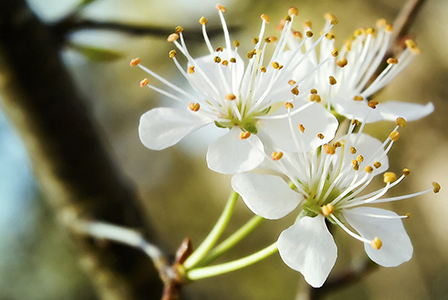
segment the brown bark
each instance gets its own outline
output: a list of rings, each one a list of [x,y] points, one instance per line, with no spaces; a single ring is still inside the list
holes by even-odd
[[[60,37],[54,36],[52,30],[38,19],[29,8],[24,0],[0,0],[0,91],[3,108],[23,139],[32,161],[34,172],[46,199],[58,217],[69,211],[83,217],[87,217],[120,225],[142,229],[150,241],[153,237],[148,235],[151,231],[139,206],[139,201],[132,189],[114,165],[100,138],[90,114],[82,97],[77,90],[60,57],[58,44]],[[79,250],[83,267],[91,277],[100,299],[159,299],[162,292],[162,284],[149,259],[140,251],[112,243],[98,243],[85,236],[72,234],[73,239]]]

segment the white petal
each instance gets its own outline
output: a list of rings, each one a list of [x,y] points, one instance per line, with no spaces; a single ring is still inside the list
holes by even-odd
[[[314,218],[304,217],[286,230],[282,232],[278,240],[278,247],[280,255],[285,263],[291,268],[300,272],[304,275],[306,281],[312,286],[316,288],[322,286],[334,265],[337,257],[337,248],[332,237],[327,228],[324,217],[320,215]]]
[[[403,117],[407,121],[412,121],[420,119],[430,114],[434,111],[434,105],[430,102],[425,105],[414,103],[410,103],[393,101],[390,101],[377,105],[377,109],[381,114],[383,116],[384,120],[395,121],[397,117]]]
[[[242,173],[233,176],[231,183],[232,183],[232,187],[242,198],[246,204],[254,213],[267,219],[278,219],[283,217],[295,209],[303,198],[303,196],[293,191],[283,179],[280,176],[251,173]]]
[[[232,174],[249,171],[261,164],[264,159],[264,148],[262,143],[258,137],[253,134],[247,139],[242,140],[238,137],[241,131],[238,127],[234,127],[225,135],[210,144],[207,154],[207,163],[209,168],[214,171],[225,174]]]
[[[353,209],[343,211],[343,215],[351,226],[363,237],[369,240],[373,240],[377,236],[382,242],[382,247],[378,250],[374,249],[370,244],[365,244],[365,250],[369,257],[376,263],[385,267],[392,267],[397,266],[411,259],[413,254],[413,247],[402,223],[402,220],[397,218],[393,219],[366,216],[366,214],[384,216],[397,216],[397,214],[391,211],[377,208],[365,207],[358,207]]]
[[[194,131],[212,122],[212,119],[204,116],[197,112],[193,112],[187,109],[161,108],[155,108],[142,115],[140,119],[139,132],[140,139],[146,147],[155,150],[161,150],[171,146],[177,143],[184,137]]]
[[[321,106],[317,104],[313,104],[302,111],[291,116],[292,125],[292,129],[298,141],[298,146],[295,145],[288,119],[287,117],[280,119],[263,119],[262,122],[264,126],[259,129],[262,130],[282,149],[288,151],[304,151],[304,152],[313,150],[333,139],[335,132],[338,127],[338,121],[334,116]],[[287,113],[286,109],[282,106],[275,114],[285,114]],[[298,129],[299,124],[303,125],[306,129],[303,133]],[[297,109],[299,106],[297,100],[293,103]],[[321,139],[317,136],[320,132],[325,138]]]

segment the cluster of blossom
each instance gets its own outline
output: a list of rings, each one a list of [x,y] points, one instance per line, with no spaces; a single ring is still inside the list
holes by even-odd
[[[194,58],[189,53],[180,26],[167,39],[178,48],[169,52],[169,56],[195,92],[186,91],[143,66],[139,59],[132,60],[131,65],[138,66],[167,86],[167,90],[154,87],[146,77],[140,84],[184,104],[184,108],[155,108],[142,115],[139,128],[140,139],[146,147],[157,151],[173,145],[192,132],[208,124],[228,132],[209,144],[206,157],[209,168],[220,173],[233,174],[232,187],[255,214],[267,219],[279,219],[300,207],[300,212],[294,224],[280,234],[277,245],[280,255],[287,265],[303,274],[307,282],[314,287],[320,287],[324,283],[336,260],[337,250],[334,240],[327,227],[326,221],[339,226],[350,235],[364,243],[366,252],[373,261],[387,267],[399,265],[412,257],[413,247],[400,219],[408,218],[409,214],[401,216],[388,210],[370,207],[364,205],[412,198],[432,190],[436,192],[441,188],[436,182],[431,189],[403,196],[384,198],[386,192],[403,180],[411,172],[405,168],[401,177],[388,171],[388,153],[400,135],[398,130],[406,125],[406,121],[416,120],[430,114],[434,109],[432,103],[424,105],[391,101],[380,103],[370,98],[401,72],[420,51],[412,40],[406,41],[406,48],[399,58],[383,59],[391,43],[392,27],[383,20],[378,21],[376,28],[357,29],[352,37],[337,51],[332,28],[338,22],[333,15],[327,13],[323,33],[316,38],[310,21],[305,22],[303,33],[292,28],[299,11],[292,6],[279,24],[280,38],[264,36],[269,19],[265,14],[261,15],[261,29],[245,59],[240,56],[240,41],[231,41],[224,17],[225,6],[217,5],[224,34],[224,44],[213,48],[206,29],[207,19],[203,17],[199,20],[208,52],[205,56]],[[397,124],[384,143],[362,132],[365,125],[380,120],[393,120]],[[375,177],[383,172],[385,187],[369,193],[362,193]],[[338,118],[350,120],[347,133],[335,139],[336,131],[340,128]],[[257,168],[272,169],[279,175],[271,175],[248,172]],[[177,51],[184,55],[188,62],[186,68],[176,59]],[[380,74],[376,73],[383,62],[388,62]]]

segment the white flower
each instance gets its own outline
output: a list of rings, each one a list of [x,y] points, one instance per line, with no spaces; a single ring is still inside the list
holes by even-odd
[[[411,39],[406,41],[407,48],[398,59],[391,58],[387,59],[387,66],[375,80],[371,82],[373,76],[382,63],[386,63],[383,59],[392,40],[392,26],[384,20],[378,20],[377,29],[371,28],[366,29],[362,28],[355,31],[353,37],[345,42],[339,52],[335,46],[335,36],[331,33],[326,34],[326,38],[320,43],[320,57],[316,53],[315,48],[311,48],[312,41],[310,39],[301,41],[294,32],[290,32],[288,39],[289,47],[294,51],[304,48],[311,52],[308,56],[313,65],[317,65],[327,58],[326,54],[333,51],[334,57],[316,71],[313,93],[309,99],[320,101],[329,108],[333,107],[337,113],[351,119],[357,116],[360,121],[369,123],[384,120],[392,121],[399,117],[403,117],[408,121],[416,120],[426,116],[434,110],[433,104],[429,102],[425,105],[392,101],[380,103],[375,111],[370,110],[367,104],[372,95],[381,89],[406,68],[416,55],[420,53],[419,49]],[[334,18],[332,14],[326,14],[326,21],[325,30]],[[311,23],[305,22],[305,32],[311,32]]]
[[[312,105],[303,99],[307,95],[297,95],[298,88],[307,84],[312,74],[320,65],[315,66],[310,63],[307,55],[296,53],[289,56],[281,55],[286,45],[286,32],[290,30],[293,19],[297,13],[295,8],[291,8],[285,22],[285,27],[276,45],[269,45],[276,41],[275,37],[264,38],[265,27],[269,20],[266,15],[262,15],[262,25],[258,37],[253,39],[253,49],[246,54],[249,59],[247,67],[239,54],[240,43],[236,40],[232,45],[224,17],[225,8],[221,5],[217,5],[224,33],[224,46],[213,47],[206,33],[206,20],[203,16],[199,21],[202,26],[204,39],[210,54],[194,59],[187,49],[180,27],[168,38],[188,60],[188,68],[183,68],[176,58],[176,51],[172,50],[169,55],[183,76],[197,93],[192,95],[141,65],[139,60],[133,61],[130,65],[137,65],[180,95],[179,96],[152,86],[146,78],[140,85],[149,87],[175,100],[185,103],[183,109],[171,108],[155,108],[142,115],[139,128],[140,139],[146,147],[156,150],[164,149],[175,144],[188,134],[204,126],[212,124],[230,131],[210,144],[207,154],[207,164],[212,170],[227,174],[248,171],[258,166],[264,159],[264,142],[275,141],[281,149],[290,147],[290,141],[284,137],[286,133],[289,139],[289,123],[300,124],[309,130],[300,136],[303,151],[309,151],[331,140],[338,125],[336,118],[318,105]],[[266,47],[274,47],[272,56],[268,59],[266,54]]]
[[[387,191],[398,184],[411,172],[407,169],[403,169],[403,175],[398,178],[393,172],[384,172],[385,187],[367,194],[361,194],[370,183],[374,177],[388,169],[388,159],[387,154],[399,136],[398,128],[406,124],[404,119],[398,118],[397,126],[384,143],[364,133],[352,133],[355,123],[351,126],[349,133],[334,144],[328,144],[319,149],[306,153],[301,152],[289,153],[273,152],[272,163],[275,170],[279,171],[290,180],[291,188],[280,176],[250,173],[237,174],[232,179],[232,186],[254,213],[268,219],[276,219],[284,217],[300,205],[302,210],[295,224],[282,232],[278,240],[279,253],[287,265],[303,274],[307,282],[314,287],[322,287],[337,258],[337,249],[332,236],[326,226],[325,219],[339,226],[353,237],[364,242],[366,252],[371,259],[382,266],[390,267],[399,265],[412,257],[413,247],[401,221],[410,215],[400,216],[393,212],[377,208],[367,207],[363,205],[401,200],[424,194],[430,190],[397,197],[383,198]],[[441,188],[434,182],[434,192]]]

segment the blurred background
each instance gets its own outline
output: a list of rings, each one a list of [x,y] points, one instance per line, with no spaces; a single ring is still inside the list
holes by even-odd
[[[140,115],[153,107],[173,104],[152,90],[139,88],[139,81],[146,76],[140,69],[128,67],[130,59],[139,56],[146,66],[174,82],[184,84],[167,53],[173,48],[164,36],[135,36],[108,30],[82,30],[71,35],[70,42],[61,54],[94,116],[109,150],[142,199],[148,217],[171,252],[175,251],[185,236],[191,236],[194,246],[199,244],[217,220],[230,191],[230,177],[207,170],[205,159],[207,131],[200,131],[173,147],[159,152],[146,149],[139,141],[137,130]],[[0,114],[0,299],[95,299],[93,288],[78,264],[73,246],[53,216],[34,180],[30,162],[19,138],[4,115]],[[432,180],[448,187],[447,135],[448,93],[448,61],[447,0],[427,0],[409,32],[422,50],[421,55],[376,97],[380,101],[393,100],[424,103],[433,102],[436,108],[435,112],[425,119],[408,124],[390,155],[390,169],[398,173],[403,167],[411,168],[412,175],[390,192],[391,196],[430,188]],[[413,217],[404,222],[415,248],[413,260],[395,268],[379,268],[352,286],[329,295],[326,299],[448,299],[448,223],[445,211],[448,207],[444,189],[437,195],[430,193],[416,199],[395,203],[388,207],[400,214],[411,213]],[[240,40],[244,48],[259,31],[261,13],[266,13],[271,20],[266,34],[275,34],[275,24],[284,16],[291,4],[299,8],[298,29],[303,21],[312,20],[316,31],[324,25],[323,13],[332,12],[340,20],[334,31],[340,44],[357,28],[374,26],[376,20],[383,17],[392,22],[406,1],[399,0],[335,0],[276,1],[274,6],[269,0],[221,1],[227,8],[226,19],[229,26],[234,28],[230,38]],[[184,288],[191,299],[295,299],[303,276],[285,266],[277,254],[264,261],[242,270],[197,282]],[[209,19],[208,28],[220,28],[214,1],[168,0],[163,1],[137,0],[96,0],[82,11],[82,16],[87,19],[159,27],[183,26],[186,32],[201,29],[198,20],[202,15]],[[219,261],[235,259],[271,244],[292,219],[267,221],[238,247]],[[28,0],[29,4],[37,15],[47,23],[56,22],[72,11],[79,2],[75,0]],[[339,258],[333,273],[341,271],[351,263],[364,257],[363,245],[342,232],[336,231]],[[228,230],[230,234],[253,215],[240,202]],[[367,132],[383,140],[395,124],[382,122],[367,126]],[[193,56],[204,55],[206,48],[199,33],[186,42]],[[106,48],[114,52],[109,59],[83,55],[77,50],[84,48]],[[215,45],[222,44],[223,38],[219,33],[212,41]]]

